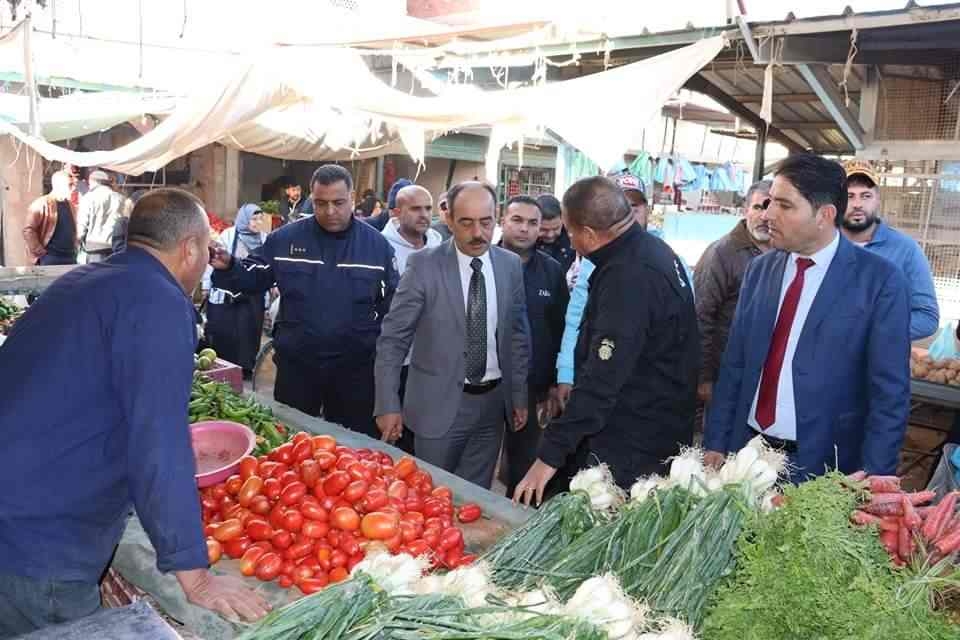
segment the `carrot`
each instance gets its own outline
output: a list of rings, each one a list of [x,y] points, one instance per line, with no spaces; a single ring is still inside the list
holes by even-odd
[[[879,504],[870,503],[862,507],[862,510],[874,515],[881,516],[901,516],[903,512],[902,502],[898,501],[894,502],[879,503]]]
[[[900,478],[893,476],[871,476],[867,479],[870,492],[878,493],[891,492],[899,492],[901,489],[901,483]]]
[[[883,530],[880,534],[879,538],[881,543],[888,553],[895,555],[898,553],[899,543],[898,531]]]
[[[899,491],[894,492],[880,492],[872,493],[868,505],[878,505],[892,503],[901,503],[901,496],[906,495]]]
[[[957,496],[957,492],[949,492],[936,507],[933,513],[928,516],[922,528],[921,532],[923,536],[928,542],[932,542],[940,536],[952,517],[953,512],[956,506]]]
[[[890,531],[896,531],[900,528],[899,518],[895,516],[884,516],[881,520],[879,527],[881,530]]]
[[[935,543],[936,548],[943,554],[950,554],[960,549],[960,526],[953,529],[948,533],[938,539]]]
[[[929,515],[935,511],[937,507],[934,504],[929,506],[919,506],[915,507],[915,511],[925,520]]]
[[[862,526],[873,524],[880,525],[882,520],[878,517],[860,510],[855,510],[851,516],[851,523]]]
[[[905,494],[910,500],[913,505],[916,506],[925,504],[936,498],[936,491],[919,491],[912,493],[907,493]]]
[[[911,531],[905,524],[899,528],[898,535],[898,553],[900,557],[906,561],[908,561],[913,554],[913,537]]]
[[[914,531],[920,528],[923,523],[922,518],[917,514],[913,505],[905,493],[902,497],[903,519],[904,526],[910,531]]]
[[[847,479],[854,482],[861,482],[867,479],[867,475],[865,471],[861,470],[850,474],[846,476]]]

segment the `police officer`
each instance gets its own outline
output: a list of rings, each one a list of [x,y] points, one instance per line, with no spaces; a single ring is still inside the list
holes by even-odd
[[[576,257],[576,253],[571,244],[568,232],[564,227],[561,217],[561,204],[557,198],[549,194],[542,194],[537,199],[542,215],[537,249],[545,253],[556,260],[561,266],[566,275]]]
[[[576,383],[563,415],[545,429],[537,460],[515,490],[514,500],[541,503],[545,486],[583,439],[595,457],[609,465],[619,486],[627,489],[638,476],[665,471],[664,460],[692,442],[699,357],[697,323],[690,283],[675,253],[661,240],[643,231],[632,216],[630,204],[617,184],[604,177],[589,177],[576,182],[563,196],[563,219],[575,249],[594,263],[588,299],[575,354]]]
[[[542,212],[536,199],[522,195],[512,197],[506,204],[501,223],[503,233],[500,246],[520,256],[523,266],[523,276],[532,346],[531,366],[528,376],[528,419],[525,427],[518,430],[507,429],[504,444],[507,464],[501,469],[509,496],[535,460],[541,432],[539,416],[552,415],[556,382],[556,371],[554,367],[565,325],[565,316],[569,295],[563,268],[555,259],[535,248]]]
[[[311,177],[310,190],[314,216],[287,224],[268,236],[262,247],[241,261],[233,261],[227,251],[218,247],[210,263],[215,269],[212,285],[225,290],[254,294],[263,292],[276,285],[281,293],[280,311],[274,327],[275,360],[277,367],[274,398],[313,416],[323,414],[326,419],[375,437],[381,436],[373,419],[374,390],[373,363],[382,317],[386,314],[399,278],[392,246],[379,232],[353,217],[352,175],[343,168],[333,164],[320,166]]]

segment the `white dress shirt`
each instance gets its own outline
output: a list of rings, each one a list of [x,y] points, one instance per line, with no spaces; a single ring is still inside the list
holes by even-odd
[[[836,233],[831,243],[811,256],[804,256],[794,253],[790,254],[783,276],[777,314],[778,318],[787,289],[797,273],[797,258],[808,257],[816,263],[804,272],[804,282],[793,323],[789,334],[777,389],[775,421],[768,429],[762,431],[756,418],[759,389],[762,382],[762,375],[757,387],[747,423],[755,430],[778,439],[793,441],[797,440],[797,419],[792,366],[799,338],[810,310],[839,245],[839,233]]]
[[[498,311],[495,278],[489,251],[478,257],[482,262],[481,272],[484,278],[486,297],[487,332],[487,341],[486,372],[482,379],[483,382],[500,379],[502,375],[498,360],[497,345],[497,323]],[[470,282],[474,270],[470,267],[473,257],[461,253],[454,243],[456,249],[461,280],[465,313],[467,308]]]

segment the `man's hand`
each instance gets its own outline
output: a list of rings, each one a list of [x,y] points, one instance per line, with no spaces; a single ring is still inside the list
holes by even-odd
[[[271,609],[270,604],[259,594],[248,588],[242,579],[230,576],[215,576],[205,569],[174,572],[188,601],[196,605],[216,612],[228,619],[239,619],[254,621],[266,615]]]
[[[402,414],[398,413],[388,413],[376,417],[376,423],[382,435],[380,440],[390,443],[396,442],[402,435],[403,431],[402,418]]]
[[[698,398],[703,404],[708,404],[712,401],[713,386],[713,382],[703,382],[698,385],[697,392]]]
[[[513,408],[513,431],[517,432],[521,430],[526,426],[528,419],[528,407]]]
[[[513,497],[513,501],[529,505],[533,503],[533,499],[536,498],[536,505],[539,506],[542,502],[544,491],[547,484],[553,477],[556,473],[556,469],[537,459],[530,468],[525,476],[517,486]]]
[[[564,383],[560,383],[555,388],[554,396],[558,407],[558,411],[557,415],[564,412],[573,389],[573,385]]]
[[[210,252],[210,259],[209,263],[214,269],[221,270],[225,270],[230,268],[232,264],[232,257],[229,251],[219,244],[211,244],[209,248]]]
[[[711,468],[718,469],[726,462],[726,455],[720,452],[714,451],[706,451],[704,454],[704,465]]]

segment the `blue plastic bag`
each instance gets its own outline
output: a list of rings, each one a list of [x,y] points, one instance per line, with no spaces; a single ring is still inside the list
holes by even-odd
[[[955,482],[960,486],[960,447],[954,448],[954,450],[952,455],[950,459],[954,469],[954,474]]]
[[[929,355],[935,360],[940,360],[958,357],[958,353],[955,340],[956,330],[955,321],[951,321],[947,326],[943,327],[937,337],[929,348]]]

